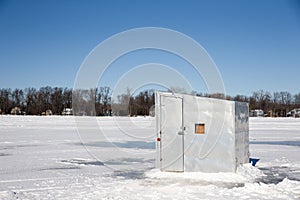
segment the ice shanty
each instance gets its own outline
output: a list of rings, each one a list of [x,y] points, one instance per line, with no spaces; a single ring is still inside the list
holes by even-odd
[[[248,121],[249,111],[247,103],[217,99],[165,92],[155,92],[155,109],[157,140],[156,144],[157,150],[157,160],[156,165],[161,171],[180,172],[235,172],[238,166],[249,161],[249,126]]]

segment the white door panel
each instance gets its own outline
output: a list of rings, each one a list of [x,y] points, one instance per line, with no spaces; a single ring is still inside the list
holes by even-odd
[[[169,96],[161,96],[161,155],[161,171],[174,171],[181,172],[184,170],[183,149],[183,141],[182,116],[182,98],[173,97]]]

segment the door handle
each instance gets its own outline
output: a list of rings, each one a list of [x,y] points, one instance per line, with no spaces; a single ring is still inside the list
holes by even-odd
[[[178,134],[179,135],[184,135],[183,131],[179,131]]]
[[[184,127],[179,130],[181,131],[178,131],[178,135],[184,135],[185,127]]]

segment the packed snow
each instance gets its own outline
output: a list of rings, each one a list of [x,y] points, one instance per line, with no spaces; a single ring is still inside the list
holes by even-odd
[[[238,168],[237,173],[181,173],[161,172],[155,168],[155,119],[150,117],[96,117],[50,116],[8,116],[2,115],[0,121],[0,199],[227,199],[300,199],[300,118],[250,118],[250,147],[251,157],[261,158],[255,167],[248,164]]]

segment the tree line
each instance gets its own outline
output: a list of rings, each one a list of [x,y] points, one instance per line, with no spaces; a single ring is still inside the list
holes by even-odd
[[[47,110],[52,110],[53,114],[61,114],[64,108],[66,107],[70,108],[72,104],[72,90],[67,88],[63,88],[55,87],[53,88],[48,86],[46,87],[41,87],[38,91],[36,88],[16,89],[13,90],[9,88],[4,88],[0,89],[0,112],[3,114],[10,114],[12,109],[16,107],[20,108],[20,111],[25,114],[34,115],[39,115]]]
[[[232,97],[227,95],[226,97],[224,94],[209,94],[195,93],[195,95],[199,96],[203,96],[207,97],[224,99],[236,101],[247,102],[249,105],[249,110],[253,110],[258,109],[262,110],[265,114],[266,116],[275,117],[285,117],[289,111],[296,108],[300,108],[300,93],[293,95],[289,92],[288,91],[274,92],[273,93],[266,91],[262,90],[258,90],[258,91],[253,92],[251,96],[239,95],[234,96]]]
[[[128,116],[153,114],[154,103],[154,90],[148,90],[142,91],[137,94],[132,94],[129,88],[125,93],[120,95],[114,100],[112,100],[112,90],[108,87],[102,87],[91,89],[74,90],[69,88],[55,87],[46,86],[38,89],[34,88],[16,89],[4,88],[0,89],[0,114],[11,114],[11,112],[15,107],[19,108],[21,112],[16,114],[40,115],[51,109],[51,114],[62,115],[64,108],[72,108],[75,115],[106,116],[113,115]],[[286,116],[287,112],[295,108],[300,108],[300,93],[293,95],[289,92],[285,91],[271,93],[263,90],[260,90],[253,92],[251,96],[240,95],[232,96],[221,94],[209,94],[194,92],[191,94],[198,96],[231,100],[237,101],[248,102],[250,110],[257,109],[263,110],[265,114],[272,116]]]
[[[260,91],[253,92],[252,96],[248,99],[250,109],[257,109],[255,108],[261,109],[268,115],[282,117],[286,116],[289,111],[296,108],[300,108],[300,93],[293,95],[290,92],[286,91],[277,92],[271,93],[267,91],[262,90],[258,90]]]

